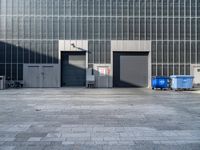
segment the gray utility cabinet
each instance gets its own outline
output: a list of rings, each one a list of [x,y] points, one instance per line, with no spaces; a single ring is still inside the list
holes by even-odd
[[[193,64],[192,63],[191,67],[190,71],[191,70],[190,74],[193,76],[194,76],[194,82],[193,80],[194,87],[199,88],[200,86],[200,65]]]
[[[55,87],[59,87],[59,65],[53,64],[24,64],[23,72],[24,86],[24,87],[37,88],[46,88]]]
[[[94,64],[94,68],[95,82],[95,87],[100,88],[111,88],[112,86],[112,80],[111,73],[112,69],[111,64]]]

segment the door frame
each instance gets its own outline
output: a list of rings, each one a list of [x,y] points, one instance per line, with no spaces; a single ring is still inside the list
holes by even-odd
[[[62,59],[61,61],[62,57],[62,52],[81,52],[85,51],[86,61],[86,65],[85,63],[86,67],[85,67],[87,71],[88,67],[88,40],[59,40],[59,49],[58,53],[59,53],[58,55],[59,59],[58,63],[59,67],[59,87],[62,87]]]
[[[120,87],[120,88],[124,86],[114,86],[115,85],[114,80],[114,75],[115,77],[114,72],[116,70],[114,70],[116,67],[114,69],[114,65],[116,66],[114,63],[114,60],[115,56],[118,57],[117,66],[119,66],[117,69],[117,72],[120,74],[118,74],[120,78],[121,66],[120,68],[121,60],[121,56],[146,56],[148,60],[149,58],[149,52],[147,52],[141,51],[143,52],[136,51],[138,52],[134,51],[129,52],[131,51],[126,52],[128,51],[113,51],[113,83],[113,87],[117,87],[116,88]],[[144,88],[148,87],[149,85],[147,80],[146,84],[147,82],[147,86],[146,85],[144,86],[138,87],[140,86],[136,87],[138,86],[131,86],[133,85],[125,86],[129,88],[131,87],[136,88],[140,87],[139,88],[145,87]],[[148,76],[148,71],[149,71],[148,67],[149,67],[148,65],[149,63],[147,59],[147,64],[145,63],[146,68],[147,66],[147,78]],[[124,81],[119,81],[122,82]]]
[[[151,58],[151,41],[146,40],[144,41],[125,40],[112,40],[111,43],[111,64],[112,68],[113,68],[113,62],[114,52],[148,52],[148,88],[151,88],[152,69]],[[111,74],[112,72],[112,88],[113,86],[113,69],[112,69]]]
[[[65,87],[66,86],[62,86],[62,82],[63,78],[62,77],[62,70],[63,72],[62,67],[62,54],[65,53],[69,54],[68,57],[70,54],[71,53],[79,54],[78,53],[82,54],[82,56],[86,56],[86,52],[82,51],[60,51],[61,55],[61,62],[60,67],[61,65],[60,69],[61,67],[61,87]],[[86,65],[85,67],[85,87],[86,85]],[[86,63],[86,59],[85,57],[85,61]],[[70,87],[70,86],[69,85],[69,87]],[[80,87],[81,87],[81,86],[80,85]]]

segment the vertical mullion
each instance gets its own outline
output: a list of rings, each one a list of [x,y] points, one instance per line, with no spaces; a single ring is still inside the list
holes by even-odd
[[[12,71],[14,70],[12,68],[13,64],[13,60],[12,59],[13,47],[11,43],[11,57],[10,55],[11,59],[11,64],[10,65],[11,69],[10,67],[11,75],[10,73],[11,79],[12,81],[13,77],[12,75],[13,75]],[[12,26],[13,22],[13,9],[10,11],[12,11],[11,14],[11,21],[12,25],[11,23],[12,28],[11,33],[13,33],[13,25]],[[13,34],[12,35],[11,41],[13,44]],[[11,4],[13,8],[13,0],[11,0]],[[30,58],[30,55],[29,56]]]
[[[87,0],[87,15],[86,20],[87,18],[86,24],[87,30],[86,34],[88,35],[86,35],[87,39],[89,39],[88,34],[88,30],[89,22],[88,24],[89,16],[88,18],[89,14],[89,10],[88,12],[89,5],[88,7],[89,4],[88,3],[89,0]],[[89,43],[88,42],[88,44],[89,44]]]
[[[80,20],[81,23],[81,40],[83,40],[83,1],[81,1],[81,19],[80,17],[81,21]]]
[[[167,75],[169,76],[170,75],[169,68],[169,27],[167,29]],[[169,25],[169,0],[167,3],[167,21],[168,27]]]
[[[34,30],[35,28],[34,35],[34,45],[35,43],[34,47],[35,45],[34,49],[35,47],[34,58],[34,63],[36,63],[36,0],[34,2]]]
[[[74,1],[76,2],[75,5],[76,3],[75,10],[75,39],[72,39],[75,40],[76,39],[77,40],[78,35],[77,30],[77,26],[78,22],[77,24],[78,20],[78,9],[77,0]],[[80,3],[80,5],[81,5],[81,4]]]
[[[98,62],[100,65],[101,61],[101,52],[102,54],[101,45],[101,38],[100,35],[101,37],[100,32],[101,32],[100,28],[101,24],[100,26],[101,22],[101,16],[100,18],[101,14],[100,15],[101,11],[100,13],[101,6],[101,2],[103,1],[99,1],[99,5],[98,10],[99,8],[98,13],[98,24],[99,22],[98,27],[98,32],[99,30],[98,37]]]
[[[181,62],[181,53],[180,55],[181,51],[181,44],[180,46],[181,43],[181,39],[180,41],[181,37],[181,31],[180,27],[181,15],[181,4],[180,6],[181,2],[180,1],[182,0],[179,0],[179,54],[178,52],[179,56],[179,76],[181,73],[181,64],[180,66]]]
[[[42,3],[41,1],[43,0],[40,0],[40,33],[41,31],[40,36],[40,41],[41,41],[42,37],[42,16],[43,18],[42,13],[42,5],[41,7]],[[42,54],[41,56],[42,50],[42,42],[40,42],[39,41],[40,47],[40,59],[39,61],[41,64],[42,60]]]
[[[198,28],[198,24],[197,20],[198,16],[198,14],[197,10],[198,12],[197,3],[198,0],[196,0],[196,4],[195,7],[196,5],[195,16],[196,17],[195,22],[196,33],[195,37],[196,35],[195,40],[196,38],[195,42],[196,40],[195,45],[195,49],[196,53],[195,51],[196,55],[196,61],[195,61],[197,65],[198,63],[198,57],[197,52],[198,52],[197,48],[198,50],[197,45],[198,47],[197,43],[198,35],[197,37],[198,33],[197,35]]]
[[[164,44],[163,39],[163,31],[164,33],[163,26],[163,11],[161,11],[161,37],[162,43],[161,41],[162,45]],[[163,46],[161,46],[161,50],[162,62],[162,75],[164,75],[164,69],[163,56],[163,52],[164,54],[163,50]],[[161,7],[163,7],[163,0],[161,2]]]
[[[112,39],[112,0],[110,0],[110,40],[109,40],[111,43]],[[106,53],[107,51],[107,41],[106,43]],[[111,59],[111,54],[109,59],[110,61]],[[111,53],[111,50],[108,51]],[[106,55],[107,57],[107,54]],[[107,59],[106,60],[107,62]],[[109,62],[108,61],[108,63],[109,63]]]
[[[103,44],[105,45],[103,45],[104,49],[104,56],[103,63],[106,64],[106,60],[107,56],[106,53],[107,55],[106,51],[106,47],[107,35],[106,36],[107,29],[106,31],[107,27],[107,22],[106,11],[107,13],[106,6],[106,0],[104,0],[104,28],[105,26],[104,31],[104,36],[105,40]],[[111,0],[109,0],[109,1],[110,1]]]
[[[66,1],[64,0],[64,17],[63,15],[64,21],[64,39],[66,39],[66,28],[65,30],[66,26],[66,16],[65,18],[66,14],[66,8],[65,10],[66,5]],[[64,50],[65,48],[65,41],[64,43]]]
[[[29,37],[28,35],[29,39],[28,38],[29,46],[29,50],[31,47],[31,9],[29,9],[29,14],[26,16],[30,19],[28,20],[29,22]],[[28,51],[29,55],[29,58],[28,63],[32,62],[30,60],[30,54],[31,56],[30,51]],[[29,0],[28,3],[29,1],[29,7],[31,3]]]
[[[172,28],[173,32],[173,37],[172,35],[173,39],[172,38],[173,42],[173,58],[172,56],[173,60],[173,76],[174,74],[174,66],[175,68],[174,60],[174,56],[175,58],[174,53],[174,43],[175,45],[174,36],[174,13],[175,15],[174,10],[174,0],[173,1],[173,20],[172,18],[173,30]]]
[[[127,40],[129,40],[129,33],[130,29],[129,22],[130,18],[129,11],[129,1],[127,1]]]
[[[92,7],[93,11],[93,16],[92,21],[93,25],[92,23],[93,31],[92,39],[93,43],[93,63],[95,63],[95,46],[94,33],[94,2],[96,1],[93,0],[93,9]]]
[[[184,0],[184,75],[186,75],[186,0]]]
[[[68,18],[70,23],[69,24],[69,28],[70,28],[69,32],[70,36],[69,35],[70,42],[71,44],[72,36],[71,30],[72,18],[72,0],[70,0],[70,5],[69,3],[70,7],[68,8],[70,8],[69,12],[70,14],[69,18]]]
[[[47,0],[46,1],[46,27],[47,31],[45,32],[48,32],[48,16],[49,18],[48,14],[48,10],[47,7],[48,9]],[[46,44],[45,49],[46,47],[46,51],[45,54],[46,52],[45,56],[46,64],[47,62],[47,41],[48,33],[46,33],[45,46]]]
[[[158,57],[157,59],[158,55],[157,56],[158,52],[158,45],[157,32],[157,27],[158,29],[157,25],[158,15],[157,9],[158,5],[157,7],[158,3],[156,0],[156,75],[158,75]]]
[[[88,3],[89,0],[87,0],[87,11],[86,16],[87,14],[86,20],[87,18],[86,25],[86,30],[87,28],[86,35],[86,39],[90,39],[88,37],[88,29],[89,23],[88,22],[89,18],[88,20],[89,13],[88,8],[89,8]],[[86,54],[88,58],[88,60],[85,61],[88,61],[87,63],[89,63],[89,47],[89,42],[87,42],[88,49],[88,53],[86,53]],[[88,67],[87,65],[86,67]]]
[[[116,1],[115,5],[116,3],[116,40],[118,40],[118,16],[117,11],[118,13],[117,1]]]
[[[144,2],[144,18],[145,16],[144,21],[144,40],[146,40],[146,24],[147,20],[146,9],[146,0]]]
[[[19,57],[18,59],[19,54],[18,56],[19,50],[18,51],[19,45],[19,26],[18,24],[17,31],[18,31],[17,36],[18,40],[17,38],[17,67],[16,65],[17,69],[16,67],[17,71],[16,75],[17,75],[16,79],[18,82],[19,78],[19,71],[18,71],[19,59],[18,61]],[[18,14],[17,21],[19,25],[19,10],[18,8],[17,10],[17,16]],[[19,8],[19,1],[16,3],[18,3],[17,6]]]
[[[152,7],[153,9],[152,4],[152,0],[150,0],[150,37],[152,41]],[[151,61],[152,63],[152,50],[151,52]],[[151,64],[151,68],[153,68],[152,64]],[[133,24],[134,24],[134,23],[133,22]],[[152,42],[151,43],[152,45]],[[152,72],[153,74],[153,71]]]
[[[25,23],[24,19],[25,21],[24,17],[25,19],[25,4],[22,6],[24,7],[23,10],[23,27]],[[24,39],[23,42],[23,61],[21,62],[25,63],[24,58],[25,60],[24,55],[25,49],[24,51],[25,47],[24,49],[25,44],[24,43]],[[23,30],[23,39],[25,36],[24,27]]]
[[[54,8],[54,4],[53,0],[52,1],[52,20],[51,18],[52,24],[52,31],[51,44],[49,45],[52,45],[54,36],[53,29],[54,31],[54,10],[53,6]],[[53,48],[49,49],[48,50],[50,55],[50,49],[53,57],[53,49]],[[52,56],[51,58],[51,64],[53,60],[53,58]],[[48,57],[50,57],[49,55]],[[48,61],[48,63],[49,63],[49,62]]]
[[[135,23],[134,25],[135,19],[135,13],[134,4],[135,4],[134,0],[133,1],[132,5],[133,4],[132,8],[133,6],[133,25],[132,23],[133,31],[133,40],[135,40],[135,28],[134,30],[135,26]]]
[[[60,9],[59,11],[60,7],[60,1],[58,0],[58,15],[57,19],[58,23],[58,42],[59,44],[60,34]],[[56,58],[55,57],[54,54],[54,50],[55,52],[54,47],[54,42],[55,42],[53,39],[53,45],[52,43],[53,47],[52,46],[53,54],[53,58]],[[58,57],[59,55],[59,48],[58,50]],[[53,60],[53,63],[55,63],[57,62],[54,62],[55,59],[54,59]]]
[[[4,69],[5,73],[5,77],[7,78],[7,70],[6,72],[7,68],[7,57],[6,59],[7,53],[6,54],[7,50],[7,45],[6,43],[5,45],[5,71]],[[4,18],[5,22],[5,31],[7,31],[7,8],[6,10],[7,6],[7,3],[5,3],[5,10],[6,8],[5,15],[5,20]],[[5,32],[5,42],[7,43],[7,32]]]
[[[139,43],[141,39],[140,31],[141,33],[140,29],[140,25],[141,17],[141,13],[140,6],[141,8],[141,3],[140,2],[142,1],[139,1],[139,18],[138,19],[139,23],[138,21],[139,25]]]
[[[124,9],[123,4],[124,6],[123,0],[119,1],[121,2],[121,11],[122,11],[121,15],[121,19],[122,23],[121,21],[122,25],[121,23],[122,27],[121,25],[122,31],[121,29],[122,33],[122,40],[124,40],[124,19],[125,21],[124,13]]]
[[[190,0],[190,65],[192,62],[192,53],[191,55],[192,50],[191,52],[192,46],[192,0]]]

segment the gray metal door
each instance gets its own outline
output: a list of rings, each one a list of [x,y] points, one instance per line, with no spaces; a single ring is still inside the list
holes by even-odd
[[[194,83],[196,87],[200,87],[200,67],[195,67],[194,70]]]
[[[26,87],[30,87],[34,88],[41,87],[40,82],[40,66],[34,65],[36,66],[27,66],[29,67],[25,68],[24,77],[25,85]]]
[[[113,65],[113,86],[116,87],[147,87],[148,85],[148,53],[142,52],[114,52]]]
[[[85,52],[62,52],[62,62],[61,66],[62,70],[62,86],[85,86],[86,84],[86,57]]]
[[[55,87],[59,87],[59,65],[55,64],[48,65],[44,64],[24,64],[23,69],[23,73],[24,79],[23,77],[24,82],[24,86],[26,87],[35,88]]]
[[[55,71],[53,66],[42,66],[42,73],[41,71],[42,79],[42,83],[43,85],[41,86],[45,88],[50,87],[55,87],[56,83],[57,82],[56,77],[54,73],[54,71]]]

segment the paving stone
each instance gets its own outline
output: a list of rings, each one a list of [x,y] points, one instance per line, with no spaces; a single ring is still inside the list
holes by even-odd
[[[40,137],[32,137],[27,140],[29,141],[33,141],[34,142],[41,141],[42,138]]]
[[[0,146],[0,150],[14,150],[15,147],[13,146],[2,146],[1,148]]]

